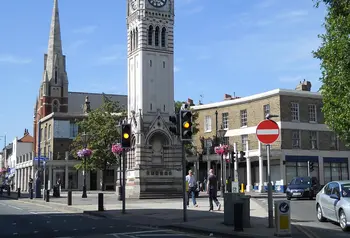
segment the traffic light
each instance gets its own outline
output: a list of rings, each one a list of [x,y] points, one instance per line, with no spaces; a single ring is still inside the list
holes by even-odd
[[[169,120],[173,125],[169,127],[170,132],[171,132],[175,135],[179,135],[179,121],[178,119],[179,115],[177,114],[174,116],[169,116]]]
[[[180,137],[182,141],[191,141],[192,139],[193,130],[192,125],[193,127],[192,118],[192,112],[189,110],[181,110],[180,113]]]
[[[122,136],[121,140],[121,144],[123,148],[130,148],[131,146],[131,124],[124,124],[122,125],[121,138]]]
[[[232,151],[231,154],[231,161],[234,162],[236,161],[236,152]]]
[[[245,156],[246,153],[244,151],[240,151],[240,161],[244,161],[246,159]]]
[[[309,171],[312,172],[314,171],[314,166],[313,168],[314,164],[314,163],[310,161],[309,162]]]

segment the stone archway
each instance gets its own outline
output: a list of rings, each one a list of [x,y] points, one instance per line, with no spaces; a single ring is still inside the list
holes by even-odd
[[[170,145],[170,141],[169,137],[163,132],[161,131],[157,131],[151,134],[148,140],[148,144],[151,146],[152,154],[152,164],[163,164],[164,162],[164,146],[168,146]]]

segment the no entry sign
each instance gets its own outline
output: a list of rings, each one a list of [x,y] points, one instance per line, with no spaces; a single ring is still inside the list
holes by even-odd
[[[261,122],[260,122],[256,129],[256,135],[258,139],[261,143],[267,144],[271,144],[275,142],[278,139],[279,135],[279,127],[277,123],[275,121],[271,120],[265,120]]]

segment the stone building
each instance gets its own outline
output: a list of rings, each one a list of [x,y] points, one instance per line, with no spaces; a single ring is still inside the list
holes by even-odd
[[[222,143],[230,145],[231,148],[236,147],[236,151],[244,151],[247,159],[237,164],[239,181],[245,184],[248,191],[253,189],[262,191],[267,186],[266,147],[258,141],[255,133],[257,125],[265,118],[266,114],[273,114],[279,116],[274,119],[280,127],[280,135],[278,139],[271,147],[271,172],[274,185],[286,185],[295,176],[306,176],[308,172],[308,161],[313,162],[314,169],[311,174],[319,179],[322,185],[332,180],[338,180],[349,179],[350,151],[324,123],[322,111],[322,95],[318,92],[311,92],[311,83],[304,80],[293,90],[278,89],[258,94],[240,98],[233,98],[229,95],[225,95],[224,101],[191,107],[200,114],[198,119],[200,131],[195,138],[195,142],[204,162],[209,167],[216,168],[220,177],[220,157],[214,154],[213,146],[221,141],[217,132],[222,128],[226,131]],[[201,171],[204,175],[207,171]],[[232,168],[236,167],[232,163]],[[232,176],[235,171],[231,171]],[[275,186],[280,188],[284,186]]]
[[[77,119],[82,119],[86,114],[87,109],[92,110],[97,108],[102,104],[104,97],[119,103],[119,105],[127,109],[127,95],[104,94],[81,92],[70,92],[68,87],[69,83],[66,68],[66,57],[63,53],[61,35],[58,5],[58,0],[54,0],[47,54],[44,55],[44,68],[43,77],[41,82],[37,99],[34,108],[34,153],[30,153],[22,156],[19,160],[24,163],[21,168],[25,168],[33,166],[37,168],[36,158],[40,147],[40,155],[46,160],[46,183],[49,187],[55,184],[57,179],[61,179],[63,189],[71,188],[78,189],[82,189],[81,176],[81,171],[76,171],[73,167],[78,162],[69,157],[69,145],[76,135],[78,127],[73,122]],[[87,173],[88,182],[87,189],[101,189],[100,178],[101,174],[99,170],[98,172],[92,172],[91,176]],[[107,181],[115,181],[114,172],[108,172]],[[30,176],[26,176],[25,180],[36,175],[33,169]],[[39,142],[39,130],[42,135]]]

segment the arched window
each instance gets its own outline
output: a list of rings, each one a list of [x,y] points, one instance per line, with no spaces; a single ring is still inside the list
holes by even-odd
[[[166,28],[164,27],[162,28],[161,37],[161,46],[164,47],[166,46]]]
[[[148,45],[152,45],[153,43],[153,26],[149,26],[148,33]]]
[[[130,51],[134,50],[133,49],[133,31],[130,31]]]
[[[159,46],[159,36],[160,30],[158,26],[157,26],[155,30],[155,46]]]
[[[134,28],[133,33],[133,48],[135,51],[136,47],[136,31]]]
[[[137,50],[138,46],[138,28],[136,28],[135,35],[135,47]]]
[[[54,80],[55,84],[59,83],[58,82],[58,69],[59,68],[55,67]]]
[[[59,112],[59,102],[56,100],[54,100],[52,106],[52,112]]]

